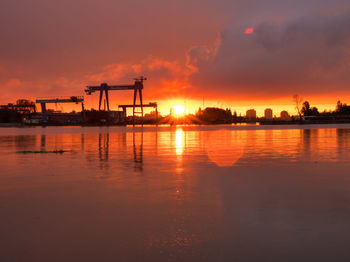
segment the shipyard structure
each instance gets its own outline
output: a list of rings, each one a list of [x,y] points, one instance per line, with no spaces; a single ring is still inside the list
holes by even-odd
[[[87,111],[84,106],[84,96],[56,97],[49,97],[37,98],[35,102],[23,99],[19,100],[14,104],[10,103],[6,105],[0,105],[0,108],[3,112],[4,122],[20,122],[27,125],[113,125],[142,124],[144,121],[144,108],[153,108],[154,112],[151,118],[148,116],[146,122],[157,123],[158,119],[158,104],[154,102],[143,104],[142,93],[144,86],[144,82],[146,78],[141,76],[140,78],[135,78],[133,84],[129,85],[110,85],[106,83],[102,83],[97,86],[87,86],[85,90],[86,95],[91,95],[94,93],[99,93],[99,99],[98,110],[92,109]],[[111,110],[110,105],[109,96],[111,91],[133,91],[133,103],[117,105],[119,110]],[[76,112],[64,113],[62,105],[66,103],[81,104],[81,112]],[[54,104],[57,110],[48,109],[49,104]],[[132,109],[132,116],[127,116],[128,109]],[[62,110],[57,109],[58,104]],[[40,113],[36,110],[40,107]]]

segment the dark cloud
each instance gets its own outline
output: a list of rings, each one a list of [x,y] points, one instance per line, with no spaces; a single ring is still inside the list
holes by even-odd
[[[296,19],[304,16],[319,15],[326,15],[337,14],[343,12],[350,11],[349,0],[235,0],[231,1],[227,0],[221,0],[223,14],[230,14],[229,20],[232,24],[247,25],[247,24],[253,26],[265,21],[270,22],[275,22],[290,19]]]
[[[218,47],[208,55],[211,50],[200,47],[190,50],[189,54],[192,65],[197,68],[197,72],[192,75],[190,79],[192,84],[207,91],[213,90],[212,94],[218,90],[232,94],[244,94],[254,96],[278,96],[299,93],[311,94],[316,93],[331,93],[337,91],[350,91],[350,13],[338,15],[322,15],[305,17],[294,20],[288,20],[274,24],[265,22],[255,25],[253,34],[244,34],[245,26],[235,26],[221,32],[221,41]]]

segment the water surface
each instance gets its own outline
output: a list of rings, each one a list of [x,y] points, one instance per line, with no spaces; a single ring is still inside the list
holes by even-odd
[[[18,128],[1,128],[0,134],[0,261],[349,261],[350,223],[350,125],[324,125],[315,126],[205,126],[82,128],[78,127]],[[65,150],[62,154],[22,153],[28,151],[53,151]]]

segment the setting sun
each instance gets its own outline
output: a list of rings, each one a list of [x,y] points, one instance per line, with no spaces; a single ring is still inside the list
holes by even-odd
[[[184,106],[180,105],[176,105],[174,106],[173,107],[175,116],[176,115],[180,115],[184,114],[185,110]]]

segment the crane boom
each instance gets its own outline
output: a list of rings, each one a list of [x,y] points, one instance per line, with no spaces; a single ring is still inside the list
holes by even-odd
[[[104,83],[99,86],[87,86],[87,90],[86,88],[85,92],[90,93],[98,91],[102,90],[100,89],[102,88],[104,90],[126,90],[143,89],[141,88],[135,88],[135,85],[118,85],[110,86],[105,83]]]

